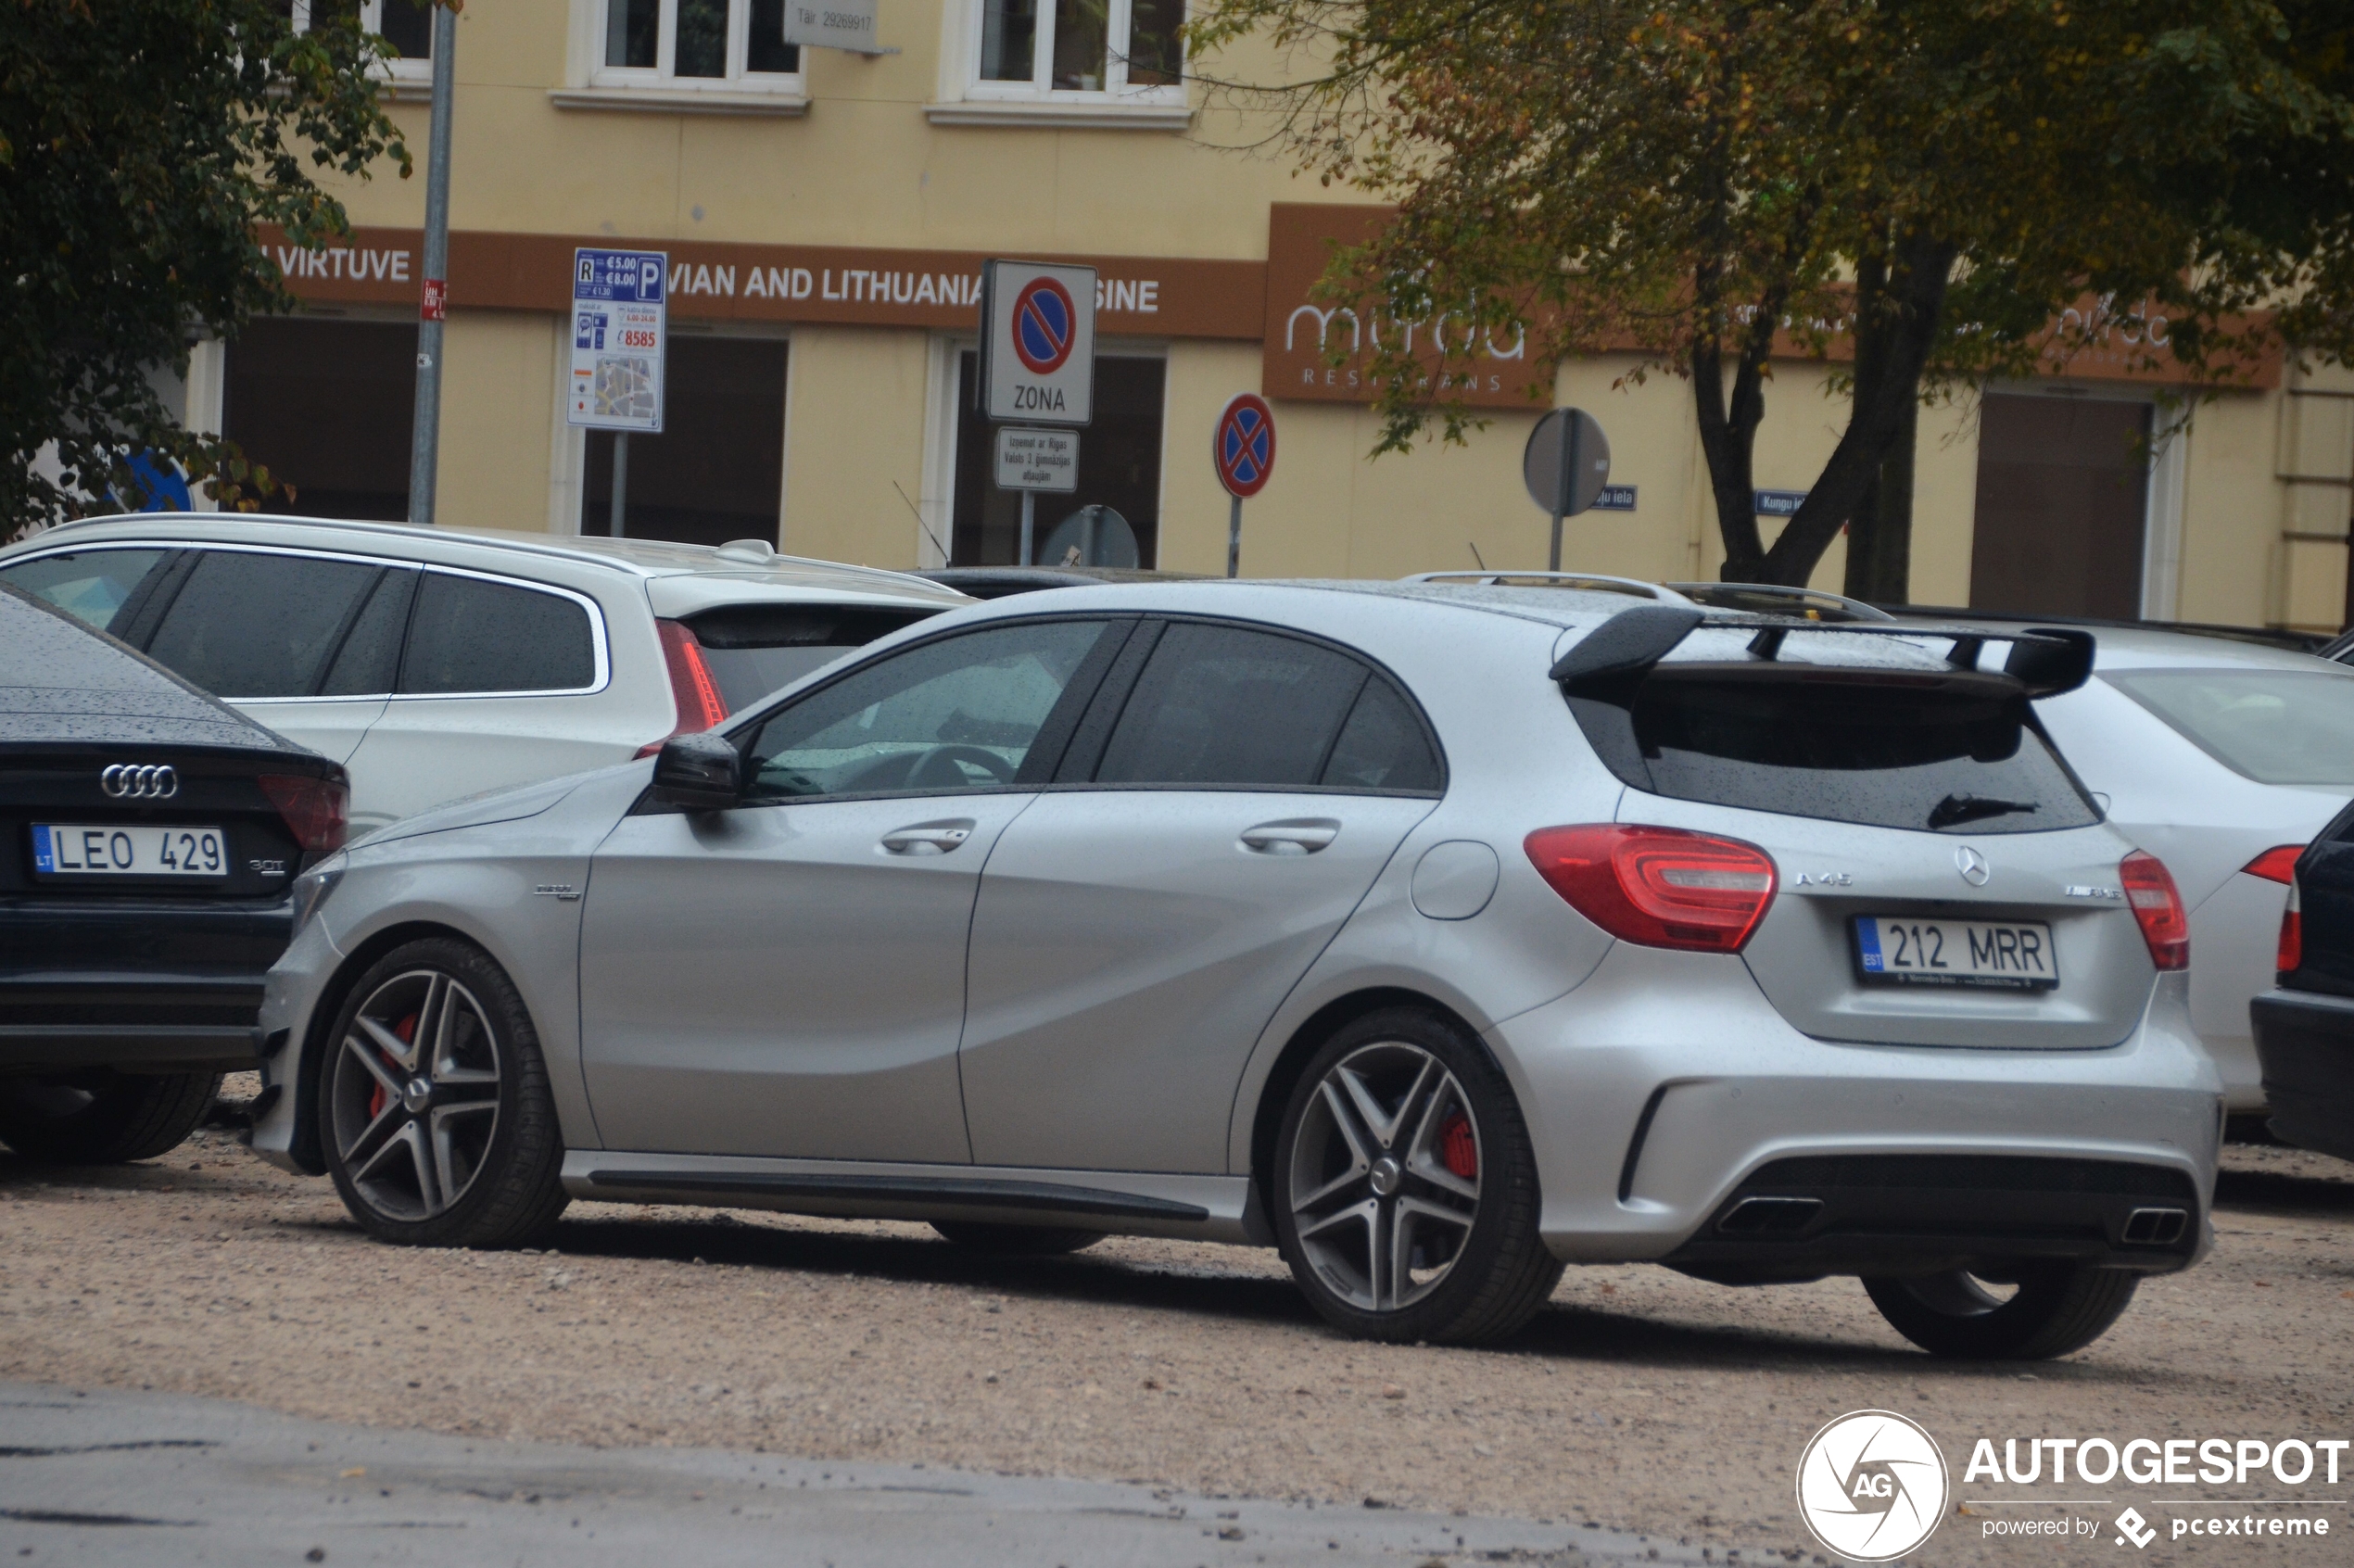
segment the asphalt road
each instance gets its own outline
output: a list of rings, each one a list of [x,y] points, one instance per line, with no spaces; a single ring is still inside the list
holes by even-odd
[[[932,1467],[781,1460],[774,1455],[712,1449],[610,1449],[476,1440],[299,1420],[222,1400],[0,1384],[0,1561],[90,1568],[219,1563],[500,1565],[897,1568],[915,1563],[981,1568],[1114,1564],[1148,1568],[1238,1565],[1422,1564],[1437,1557],[1553,1565],[1702,1562],[1702,1551],[1596,1528],[1409,1511],[1219,1498],[1143,1486],[1006,1477]]]

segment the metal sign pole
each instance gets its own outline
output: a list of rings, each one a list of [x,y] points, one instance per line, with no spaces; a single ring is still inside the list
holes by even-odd
[[[617,538],[626,537],[626,506],[629,433],[626,430],[616,430],[614,435],[609,525],[609,536]]]
[[[1580,422],[1573,416],[1565,420],[1566,427],[1560,447],[1552,515],[1548,571],[1559,572],[1561,568],[1563,517],[1572,501],[1572,479],[1578,472]]]
[[[435,518],[441,373],[447,288],[448,216],[456,13],[445,0],[433,7],[432,94],[419,337],[416,369],[409,518],[413,525],[430,525]]]
[[[1239,546],[1242,518],[1242,497],[1233,495],[1230,499],[1230,523],[1226,569],[1226,576],[1231,579],[1238,577]]]
[[[1033,537],[1036,491],[1025,489],[1021,492],[1021,507],[1019,564],[1025,566],[1032,565]]]

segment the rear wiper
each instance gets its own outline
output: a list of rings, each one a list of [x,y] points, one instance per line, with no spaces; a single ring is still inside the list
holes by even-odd
[[[1933,807],[1929,815],[1928,825],[1932,830],[1976,820],[2016,813],[2032,813],[2039,809],[2037,803],[1961,793],[1948,794]]]

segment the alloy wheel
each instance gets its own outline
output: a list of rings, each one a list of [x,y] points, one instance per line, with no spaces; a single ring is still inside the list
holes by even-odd
[[[339,1163],[353,1188],[379,1215],[412,1222],[433,1219],[463,1198],[480,1173],[498,1127],[500,1073],[496,1034],[480,1002],[465,985],[437,969],[417,969],[386,980],[360,1005],[337,1047],[331,1092],[332,1129]]]
[[[1480,1208],[1481,1135],[1471,1105],[1454,1075],[1431,1053],[1402,1041],[1369,1043],[1335,1063],[1317,1085],[1294,1140],[1286,1196],[1299,1246],[1314,1271],[1335,1295],[1361,1310],[1389,1313],[1424,1299],[1445,1281],[1468,1242]]]

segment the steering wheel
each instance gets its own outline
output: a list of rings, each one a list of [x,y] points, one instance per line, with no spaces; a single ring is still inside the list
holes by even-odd
[[[1012,784],[1016,771],[1000,756],[979,746],[961,743],[942,744],[924,753],[908,773],[906,783],[910,789],[935,790],[958,790],[970,787],[971,781],[956,765],[968,764],[986,772],[996,784]]]

